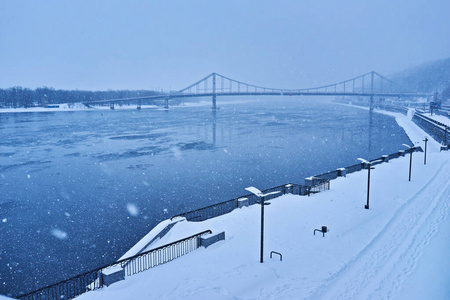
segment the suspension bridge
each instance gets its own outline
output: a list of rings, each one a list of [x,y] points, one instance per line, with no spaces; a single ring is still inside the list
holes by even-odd
[[[370,108],[373,108],[374,97],[391,98],[405,98],[428,97],[432,95],[429,93],[422,93],[410,92],[403,90],[401,86],[376,72],[372,71],[350,79],[336,83],[311,88],[293,89],[287,89],[271,88],[254,85],[235,80],[216,73],[212,73],[187,87],[175,92],[163,93],[153,96],[113,99],[109,99],[85,103],[85,105],[102,105],[109,104],[112,110],[115,104],[126,103],[136,103],[139,110],[143,101],[154,103],[157,101],[163,101],[164,107],[168,109],[170,100],[180,98],[211,97],[212,101],[212,109],[217,109],[217,96],[343,96],[370,97]]]

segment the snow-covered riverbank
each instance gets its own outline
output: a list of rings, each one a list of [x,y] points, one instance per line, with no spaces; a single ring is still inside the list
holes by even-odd
[[[61,104],[56,104],[46,107],[30,107],[26,108],[22,107],[16,108],[0,108],[0,113],[15,113],[38,112],[51,112],[72,111],[78,111],[101,110],[110,110],[109,105],[101,106],[93,106],[89,107],[81,103],[73,103],[71,104],[65,103]],[[138,107],[135,105],[116,105],[114,109],[135,109]],[[151,105],[142,105],[141,108],[156,108],[159,106]]]
[[[256,205],[236,210],[229,214],[202,222],[180,222],[162,239],[154,246],[156,247],[204,230],[225,231],[226,240],[196,251],[174,261],[131,277],[101,290],[81,295],[80,299],[327,299],[430,299],[449,299],[450,276],[440,271],[450,269],[450,264],[443,249],[448,249],[450,245],[448,210],[450,203],[450,152],[439,152],[439,144],[431,140],[428,146],[427,166],[423,164],[423,153],[413,153],[412,182],[408,181],[409,156],[376,166],[371,175],[370,210],[364,209],[366,198],[367,172],[362,171],[332,181],[331,190],[308,197],[287,195],[274,199],[266,210],[265,263],[259,264],[259,233],[260,207]],[[421,145],[426,134],[402,114],[388,113],[396,117],[397,122],[403,127],[415,145]],[[330,230],[325,236],[313,235],[313,230],[325,224]],[[271,250],[283,253],[283,261],[268,258]]]

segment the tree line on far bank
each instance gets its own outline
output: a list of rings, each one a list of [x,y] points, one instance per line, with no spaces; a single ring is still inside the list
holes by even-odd
[[[89,103],[95,101],[114,99],[132,98],[152,96],[160,94],[159,92],[146,90],[118,90],[96,91],[70,90],[56,90],[53,88],[43,87],[32,89],[17,86],[5,89],[0,89],[0,108],[9,108],[28,107],[45,106],[54,104],[65,103],[71,104],[76,103]],[[450,85],[448,85],[444,91],[439,94],[439,98],[444,104],[449,105],[450,103]]]
[[[55,90],[54,88],[42,87],[34,89],[25,88],[19,86],[6,89],[0,89],[0,107],[28,107],[43,106],[61,103],[76,103],[78,102],[87,103],[95,101],[112,99],[129,98],[152,96],[159,93],[155,91],[141,90],[119,90],[97,91],[67,90]]]

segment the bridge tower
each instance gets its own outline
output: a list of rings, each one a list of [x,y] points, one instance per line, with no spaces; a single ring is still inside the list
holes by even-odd
[[[371,74],[371,87],[370,104],[370,109],[371,113],[373,111],[374,99],[374,73],[376,72],[372,71]]]
[[[169,97],[167,97],[165,98],[164,107],[165,109],[169,109]]]
[[[215,110],[216,110],[216,95],[217,97],[216,88],[216,73],[213,73],[212,80],[213,85],[212,92],[212,109]]]

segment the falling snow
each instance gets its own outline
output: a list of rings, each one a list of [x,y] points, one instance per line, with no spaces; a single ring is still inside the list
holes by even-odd
[[[60,229],[56,228],[55,228],[51,230],[51,234],[58,239],[63,240],[67,239],[68,237],[67,233],[64,231]]]
[[[135,204],[129,203],[127,205],[127,210],[130,215],[135,217],[139,215],[139,209]]]

